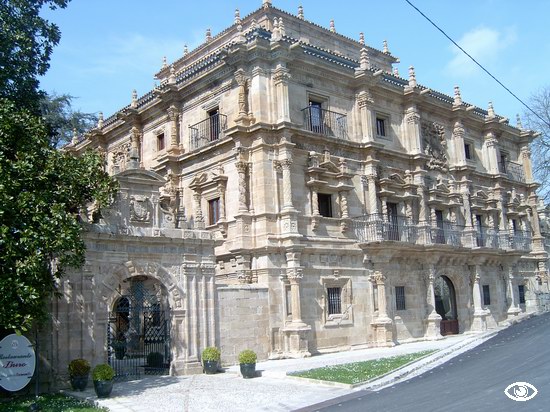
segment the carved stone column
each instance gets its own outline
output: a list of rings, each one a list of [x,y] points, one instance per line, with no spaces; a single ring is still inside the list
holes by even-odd
[[[521,147],[521,155],[523,162],[523,168],[525,175],[526,183],[533,183],[532,163],[531,160],[531,151],[528,145]]]
[[[238,173],[239,185],[239,213],[248,212],[247,197],[247,183],[246,174],[248,165],[245,161],[240,161],[235,164]]]
[[[290,78],[289,70],[282,64],[278,64],[275,70],[274,75],[274,82],[276,90],[277,106],[277,122],[290,122],[289,98],[288,89],[288,82]]]
[[[348,208],[347,193],[346,191],[343,191],[339,192],[340,201],[341,217],[341,231],[344,232],[349,228],[350,221],[349,216]]]
[[[453,146],[455,157],[455,161],[458,166],[466,165],[466,158],[464,140],[465,130],[462,122],[459,120],[455,122],[452,135],[453,141]]]
[[[498,160],[497,147],[498,142],[494,133],[491,131],[485,135],[485,142],[486,152],[488,157],[487,160],[487,171],[491,174],[499,174],[498,164]]]
[[[137,169],[140,167],[141,147],[141,134],[140,129],[136,126],[132,126],[130,133],[130,144],[129,161],[126,169]]]
[[[435,299],[435,295],[434,284],[436,272],[434,264],[430,264],[429,268],[429,272],[427,276],[427,305],[428,315],[426,321],[427,326],[426,329],[426,336],[430,339],[441,339],[440,323],[442,318],[436,311]]]
[[[378,214],[379,212],[378,204],[377,185],[376,187],[377,178],[376,174],[370,174],[366,176],[367,181],[368,193],[368,198],[369,212],[372,214]]]
[[[199,191],[195,191],[193,195],[193,197],[195,204],[195,227],[198,229],[204,229],[205,227],[205,221],[203,213],[201,204],[202,198],[201,192]]]
[[[290,284],[291,292],[292,321],[283,328],[284,340],[283,356],[289,358],[301,358],[311,356],[308,347],[308,340],[311,327],[303,322],[301,315],[300,281],[303,277],[303,269],[300,265],[300,252],[290,251],[286,253],[287,266],[286,277]]]
[[[389,317],[387,311],[387,306],[385,285],[386,277],[380,271],[375,271],[370,280],[377,286],[378,300],[378,315],[371,324],[373,335],[373,346],[380,347],[394,346],[392,320]]]
[[[483,309],[482,304],[482,296],[480,282],[480,273],[481,269],[479,264],[475,264],[475,271],[473,277],[473,301],[474,307],[473,320],[471,330],[479,332],[485,331],[487,327],[486,319],[487,311]]]
[[[362,136],[363,136],[362,142],[372,142],[375,140],[373,131],[374,129],[372,112],[371,107],[374,102],[373,98],[368,90],[363,90],[365,91],[360,92],[357,98],[357,102],[359,109]]]
[[[283,209],[294,209],[292,201],[292,191],[291,172],[292,158],[288,158],[281,161],[282,172],[283,182]]]
[[[179,112],[176,106],[173,105],[168,108],[168,115],[170,122],[170,146],[169,151],[176,151],[179,149],[178,142],[178,134],[179,130],[178,125]]]
[[[497,194],[497,206],[499,217],[499,247],[506,249],[510,248],[510,238],[508,226],[508,221],[505,208],[505,203],[504,194],[501,192]]]
[[[507,312],[508,320],[514,319],[521,311],[521,310],[518,304],[519,300],[517,295],[518,291],[514,281],[515,277],[515,269],[513,265],[506,266],[507,272],[507,277],[506,275],[507,283],[507,291],[510,297],[510,305]]]
[[[405,114],[406,124],[406,128],[408,139],[410,143],[410,148],[411,154],[418,154],[422,152],[422,139],[420,127],[420,116],[417,108],[415,104],[406,110]]]
[[[248,97],[250,81],[246,75],[244,69],[238,69],[235,73],[235,78],[238,85],[238,115],[235,121],[237,124],[241,124],[247,126],[249,123],[249,116]]]

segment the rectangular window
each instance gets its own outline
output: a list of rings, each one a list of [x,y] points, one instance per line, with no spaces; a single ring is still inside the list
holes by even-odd
[[[219,219],[219,206],[220,198],[214,198],[216,199],[209,200],[209,225],[213,225],[217,223]]]
[[[490,286],[488,285],[483,285],[483,303],[486,307],[487,306],[491,305],[490,292]]]
[[[464,145],[465,153],[465,157],[467,160],[471,160],[473,159],[472,154],[472,149],[470,144],[469,143],[465,143]]]
[[[319,212],[321,216],[328,217],[333,217],[332,208],[332,197],[330,194],[326,194],[318,193],[318,204]]]
[[[405,286],[396,286],[395,289],[396,306],[396,310],[406,310],[405,290]]]
[[[376,127],[377,135],[380,136],[387,136],[386,133],[386,120],[383,118],[378,118],[377,116],[376,121]]]
[[[523,285],[518,285],[519,301],[520,304],[524,304],[526,303],[525,298],[525,286]]]
[[[331,287],[327,288],[328,310],[329,315],[337,314],[341,314],[341,287]]]
[[[502,173],[507,173],[507,167],[508,159],[508,155],[504,153],[500,153],[499,171]]]
[[[291,316],[292,314],[292,302],[291,287],[290,285],[286,285],[285,287],[286,299],[286,314],[287,316]]]
[[[165,149],[165,137],[164,133],[161,133],[157,135],[157,151],[159,151],[159,152]]]

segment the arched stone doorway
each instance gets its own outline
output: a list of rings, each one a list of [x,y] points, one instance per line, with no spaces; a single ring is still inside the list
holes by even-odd
[[[440,323],[440,332],[442,336],[460,333],[459,332],[455,289],[452,282],[448,277],[443,275],[436,278],[434,284],[435,306],[436,312],[440,315],[442,319]]]
[[[170,333],[171,316],[167,290],[157,279],[143,275],[126,278],[120,285],[120,294],[110,309],[107,339],[108,351],[108,362],[115,370],[117,379],[122,380],[139,378],[143,375],[163,375],[169,373],[171,360]]]

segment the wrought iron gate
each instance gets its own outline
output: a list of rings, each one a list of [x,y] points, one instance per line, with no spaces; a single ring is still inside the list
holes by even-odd
[[[168,374],[171,360],[170,345],[170,309],[164,306],[161,297],[147,289],[143,281],[139,280],[133,280],[130,286],[129,293],[123,295],[117,300],[113,310],[109,315],[109,320],[107,337],[108,351],[108,362],[115,370],[115,380],[127,380],[138,379],[144,375],[163,375]]]

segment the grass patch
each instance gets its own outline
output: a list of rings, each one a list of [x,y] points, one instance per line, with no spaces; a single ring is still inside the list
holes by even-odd
[[[38,403],[40,407],[40,412],[89,412],[106,411],[106,409],[95,407],[86,402],[62,395],[58,394],[47,394],[38,397]],[[18,397],[12,400],[0,400],[0,412],[28,412],[30,407],[35,401],[35,396],[25,396],[23,397]]]
[[[336,382],[348,384],[356,384],[368,381],[376,377],[381,376],[406,364],[424,357],[435,352],[435,350],[429,350],[410,354],[373,360],[330,366],[303,371],[295,372],[288,375],[306,378]]]

